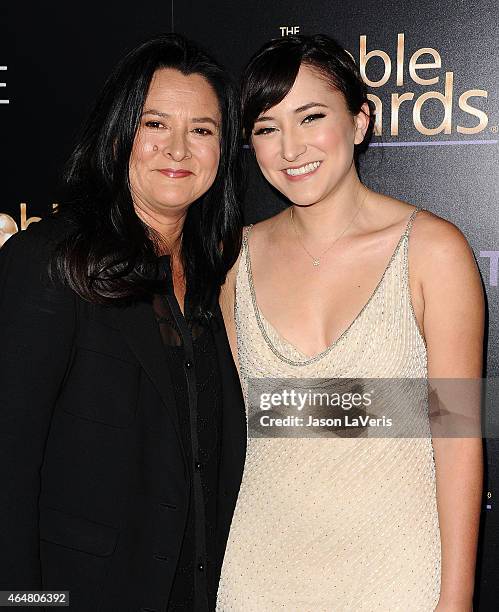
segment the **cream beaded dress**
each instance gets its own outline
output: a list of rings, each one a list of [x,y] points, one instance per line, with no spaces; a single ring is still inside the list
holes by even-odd
[[[224,560],[218,594],[217,611],[264,612],[279,610],[303,612],[384,611],[433,612],[439,598],[441,553],[437,509],[433,449],[430,437],[398,438],[249,438],[244,474]],[[357,317],[333,345],[319,355],[309,358],[281,337],[259,311],[254,292],[246,232],[236,283],[236,323],[241,380],[246,400],[249,378],[267,377],[304,378],[425,378],[427,374],[426,348],[414,316],[408,284],[408,242],[415,210],[374,292]]]

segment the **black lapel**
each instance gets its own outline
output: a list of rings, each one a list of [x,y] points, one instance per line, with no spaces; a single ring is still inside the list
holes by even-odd
[[[125,338],[144,370],[158,391],[174,426],[182,452],[184,463],[187,470],[187,458],[180,431],[175,397],[171,378],[164,352],[164,348],[152,307],[149,303],[141,302],[134,305],[116,309],[116,319]]]

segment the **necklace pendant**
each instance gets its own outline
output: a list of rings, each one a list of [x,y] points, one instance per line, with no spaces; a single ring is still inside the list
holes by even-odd
[[[313,262],[313,266],[315,267],[319,267],[320,265],[320,260],[315,258],[311,261]]]

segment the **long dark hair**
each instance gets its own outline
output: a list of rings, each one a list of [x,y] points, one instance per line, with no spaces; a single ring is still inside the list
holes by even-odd
[[[367,96],[367,88],[353,59],[341,46],[338,42],[328,36],[319,34],[310,36],[303,35],[291,36],[274,39],[265,44],[251,59],[245,69],[241,80],[242,120],[245,137],[249,140],[255,121],[259,115],[281,102],[291,89],[302,64],[311,67],[321,74],[330,85],[342,93],[346,101],[347,107],[352,115],[360,113],[365,102],[369,107],[369,126],[363,142],[355,146],[355,158],[367,148],[374,128],[374,106]]]
[[[58,248],[52,266],[62,280],[83,298],[93,303],[110,304],[148,299],[160,289],[157,273],[157,256],[153,231],[141,221],[134,210],[129,181],[129,159],[150,84],[155,71],[162,68],[173,68],[185,75],[199,74],[207,80],[217,95],[221,113],[220,163],[215,180],[209,191],[190,206],[183,226],[181,252],[185,275],[193,300],[195,318],[202,318],[209,313],[228,271],[236,260],[240,247],[241,214],[238,193],[239,178],[240,126],[236,89],[225,71],[209,56],[183,37],[175,34],[165,34],[150,39],[131,51],[116,67],[106,83],[84,127],[81,138],[69,161],[66,174],[67,199],[57,214],[69,220],[70,232]]]

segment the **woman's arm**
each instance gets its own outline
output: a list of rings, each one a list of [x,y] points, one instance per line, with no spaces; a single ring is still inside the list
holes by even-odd
[[[482,375],[484,300],[481,281],[471,249],[461,232],[451,224],[432,215],[424,215],[414,227],[414,249],[416,264],[416,275],[420,280],[424,303],[423,327],[428,349],[428,378],[433,379],[479,379]],[[472,609],[477,544],[482,490],[483,468],[482,441],[480,437],[441,437],[433,439],[436,473],[437,501],[441,538],[442,562],[441,591],[437,611],[468,612]],[[469,410],[479,411],[479,404]]]
[[[0,589],[22,588],[27,589],[41,589],[39,553],[38,500],[40,489],[40,471],[53,408],[69,361],[75,326],[74,294],[50,284],[47,275],[47,263],[52,239],[51,222],[41,222],[39,227],[32,226],[24,232],[11,238],[0,250],[0,525]]]
[[[236,262],[227,275],[226,281],[221,289],[219,302],[224,321],[233,358],[237,368],[239,370],[237,350],[237,340],[234,314],[236,281],[241,255],[241,253]]]

